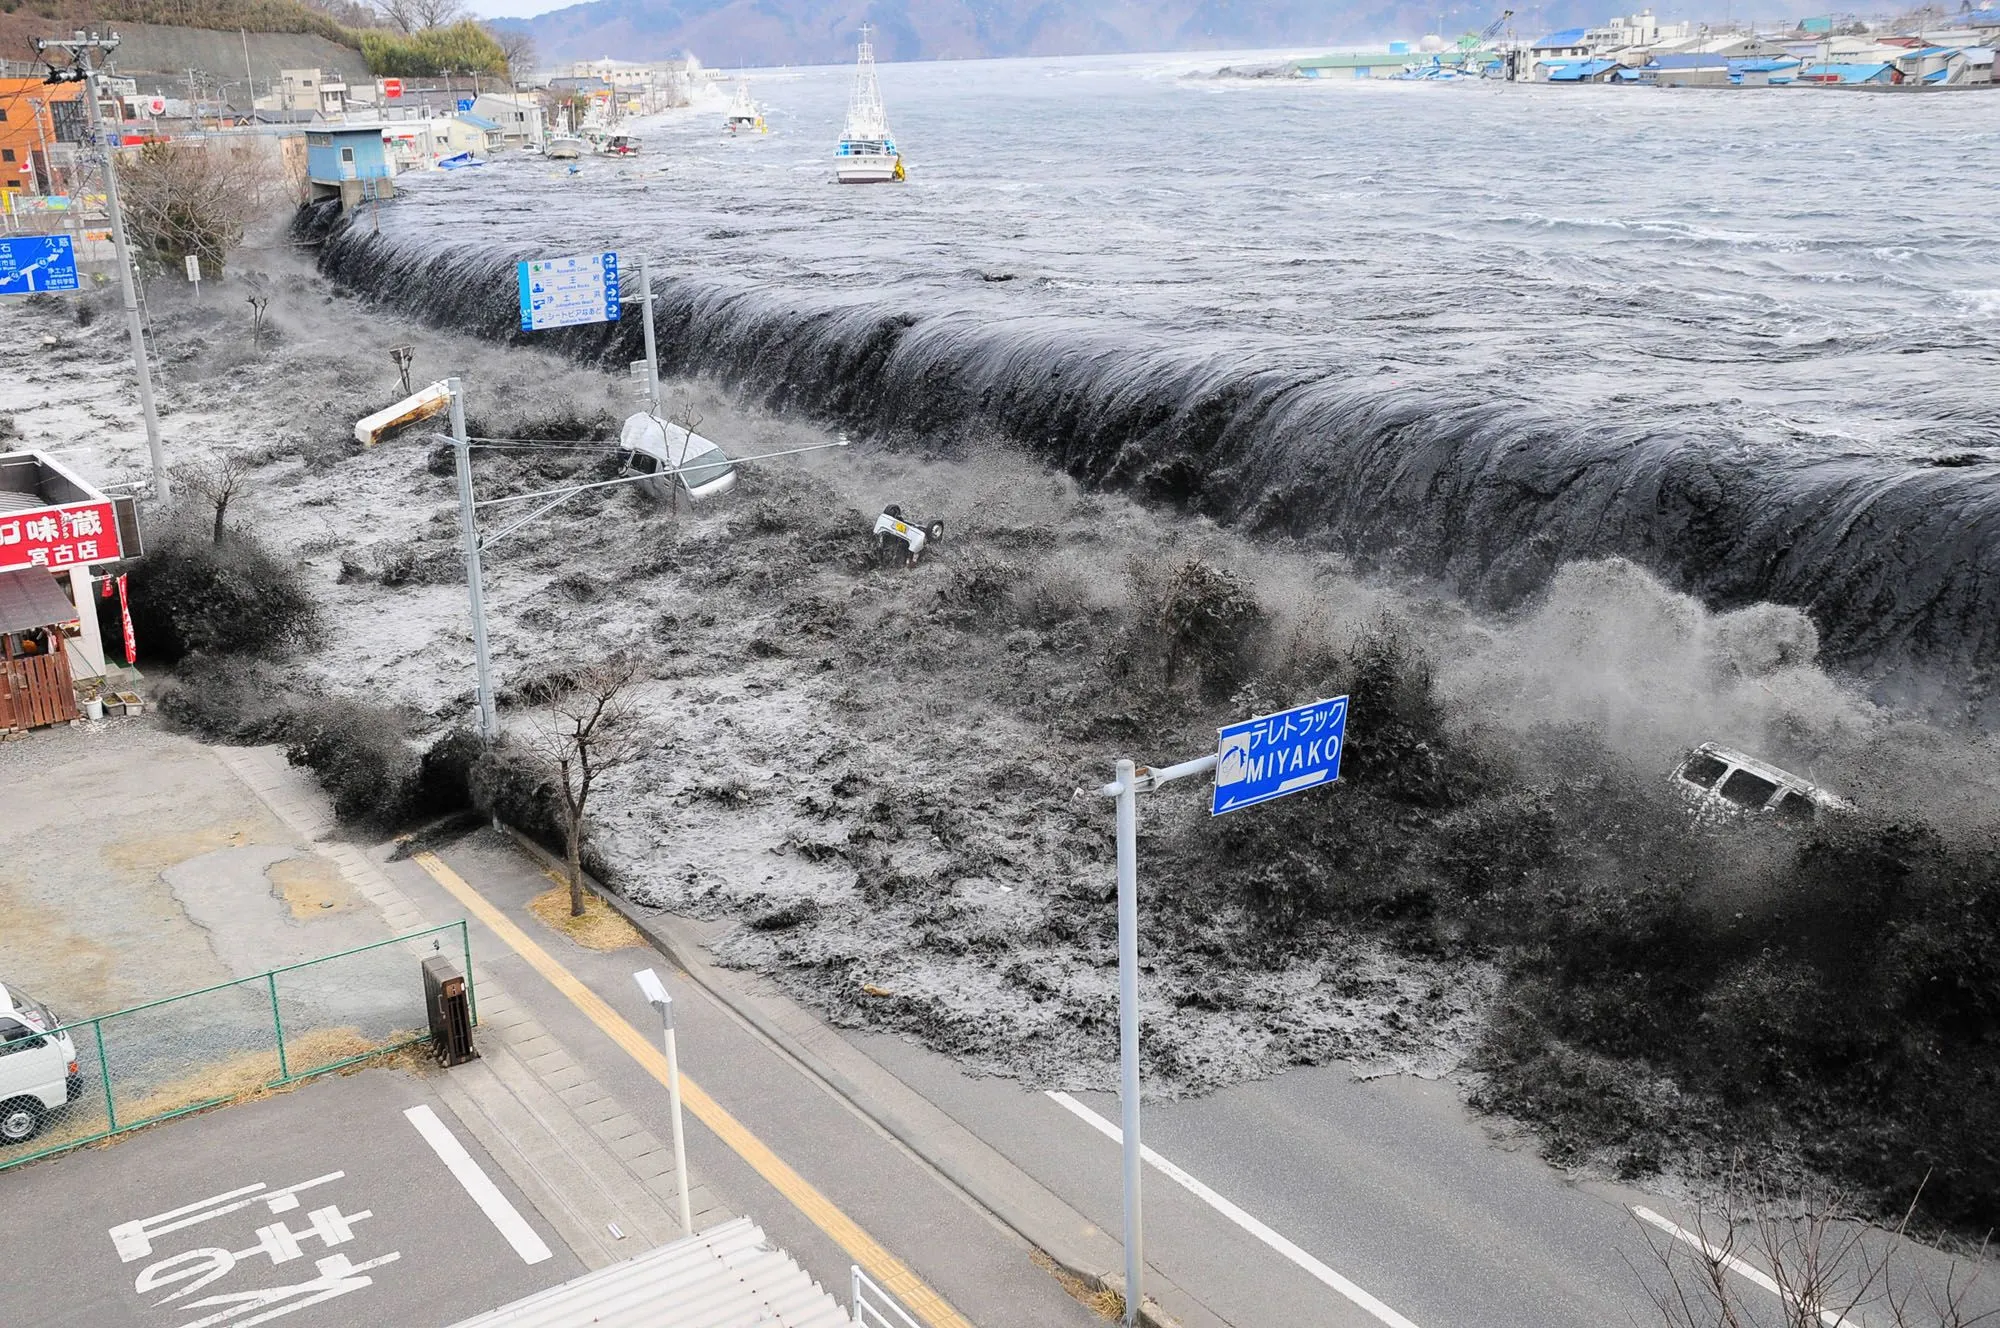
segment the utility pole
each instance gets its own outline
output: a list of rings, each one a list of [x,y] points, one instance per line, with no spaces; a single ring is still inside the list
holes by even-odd
[[[489,744],[495,739],[497,727],[483,597],[480,539],[472,481],[468,434],[464,411],[463,391],[459,378],[453,377],[444,380],[450,401],[450,412],[460,503],[461,533],[463,541],[475,653],[476,682],[480,735]]]
[[[87,121],[94,150],[103,152],[106,193],[122,295],[137,376],[138,390],[157,498],[165,505],[171,496],[150,371],[148,351],[141,320],[129,246],[117,186],[116,145],[108,142],[102,127],[98,102],[98,72],[92,56],[114,50],[121,40],[115,32],[103,37],[76,31],[71,39],[35,39],[34,46],[39,54],[53,46],[67,50],[74,70],[57,81],[82,80]],[[51,80],[58,79],[52,69]]]
[[[660,395],[653,307],[653,291],[647,254],[643,250],[640,259],[640,277],[642,289],[641,305],[644,349],[646,362],[648,412],[664,424],[663,411]]]

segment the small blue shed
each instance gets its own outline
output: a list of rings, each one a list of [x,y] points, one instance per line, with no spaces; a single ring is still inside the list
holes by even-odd
[[[342,125],[316,127],[307,132],[307,173],[315,201],[339,196],[346,211],[364,201],[391,197],[393,169],[384,142],[382,125]]]

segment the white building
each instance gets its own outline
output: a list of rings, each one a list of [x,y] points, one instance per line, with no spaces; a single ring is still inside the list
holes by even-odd
[[[1636,47],[1651,48],[1666,42],[1679,42],[1693,35],[1693,24],[1687,21],[1671,24],[1661,24],[1651,9],[1646,9],[1635,15],[1614,17],[1607,25],[1585,30],[1584,43],[1592,52],[1607,53]]]
[[[278,81],[268,97],[258,98],[259,108],[286,111],[308,111],[331,117],[340,116],[345,110],[348,90],[343,75],[337,71],[330,73],[315,68],[280,70]]]
[[[547,139],[545,110],[539,100],[525,95],[482,93],[474,102],[473,113],[499,126],[499,138],[505,145],[518,148],[531,144],[539,145]]]

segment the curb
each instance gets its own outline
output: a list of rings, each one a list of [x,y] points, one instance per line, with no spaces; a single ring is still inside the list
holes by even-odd
[[[728,984],[715,980],[715,965],[702,955],[700,941],[682,932],[669,915],[647,916],[635,905],[585,872],[584,884],[637,928],[652,946],[720,1004],[741,1019],[811,1077],[897,1140],[960,1192],[1068,1274],[1094,1291],[1123,1292],[1123,1269],[1106,1270],[1074,1232],[1098,1230],[1040,1183],[1028,1181],[1075,1219],[1073,1230],[1057,1230],[1045,1219],[1032,1215],[980,1175],[930,1146],[930,1141],[893,1112],[882,1110],[866,1091]],[[1174,1299],[1186,1308],[1172,1315],[1149,1295],[1142,1302],[1141,1319],[1152,1328],[1220,1328],[1225,1322],[1176,1287]],[[567,864],[518,830],[495,819],[494,828],[545,869],[566,874]],[[1149,1277],[1165,1282],[1164,1274],[1149,1266]],[[1100,1238],[1118,1248],[1108,1234],[1099,1232]]]

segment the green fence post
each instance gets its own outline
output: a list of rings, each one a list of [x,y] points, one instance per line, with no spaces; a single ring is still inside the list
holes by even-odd
[[[117,1132],[117,1126],[108,1065],[108,1058],[105,1051],[102,1028],[102,1019],[92,1020],[100,1068],[100,1076],[105,1099],[107,1118],[107,1133]]]
[[[473,1026],[478,1026],[476,994],[470,957],[468,921],[462,918],[458,925],[461,932],[461,943],[464,962],[464,973],[466,984],[469,1012]]]
[[[276,985],[276,970],[267,973],[267,977],[280,1066],[280,1077],[278,1083],[290,1079]]]

